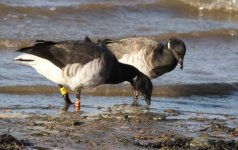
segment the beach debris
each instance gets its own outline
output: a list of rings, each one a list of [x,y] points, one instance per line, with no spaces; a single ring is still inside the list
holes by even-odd
[[[23,149],[24,146],[29,146],[34,145],[30,143],[26,140],[19,140],[13,136],[9,134],[3,134],[1,135],[0,136],[0,149],[3,150],[16,150]]]

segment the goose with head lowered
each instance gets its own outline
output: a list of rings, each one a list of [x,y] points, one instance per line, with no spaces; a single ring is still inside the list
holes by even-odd
[[[146,37],[135,37],[131,38],[127,38],[119,40],[115,40],[105,39],[103,41],[107,46],[115,55],[120,62],[128,64],[134,66],[146,75],[152,79],[156,78],[162,75],[171,71],[179,64],[181,69],[183,69],[183,62],[186,51],[186,47],[183,41],[177,38],[171,37],[166,44],[164,44]]]
[[[45,77],[50,80],[59,85],[61,94],[63,95],[66,104],[71,104],[68,94],[64,86],[68,86],[71,90],[77,90],[76,99],[78,103],[80,99],[81,90],[85,88],[95,87],[95,86],[103,84],[117,84],[122,82],[127,81],[131,84],[134,90],[134,102],[137,102],[138,98],[138,94],[141,93],[145,98],[147,105],[150,105],[152,91],[153,87],[150,78],[131,65],[120,63],[107,47],[102,43],[94,43],[86,39],[85,40],[69,41],[64,41],[58,42],[39,40],[32,46],[19,49],[17,52],[25,53],[15,58],[15,61],[28,65],[34,68],[37,72]]]

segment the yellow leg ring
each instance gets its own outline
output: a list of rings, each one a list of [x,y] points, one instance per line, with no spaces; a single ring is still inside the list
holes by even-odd
[[[65,88],[63,86],[62,88],[61,86],[60,91],[62,95],[62,96],[66,94],[67,94],[67,92]]]

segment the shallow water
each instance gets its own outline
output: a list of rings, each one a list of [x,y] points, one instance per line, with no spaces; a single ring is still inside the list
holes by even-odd
[[[153,97],[150,108],[145,107],[145,101],[141,99],[139,102],[140,106],[136,109],[129,106],[123,111],[131,113],[147,112],[164,113],[168,110],[175,110],[180,113],[177,115],[168,117],[167,119],[209,119],[221,119],[227,122],[229,126],[236,127],[238,119],[237,117],[238,113],[237,109],[238,105],[237,101],[238,95],[234,93],[233,95],[221,96],[194,96],[174,98]],[[0,94],[0,118],[24,118],[32,114],[45,115],[53,115],[53,116],[65,113],[64,103],[59,94],[37,95],[28,95]],[[119,97],[97,96],[86,96],[82,96],[81,108],[80,112],[75,112],[73,105],[65,112],[74,113],[78,113],[82,116],[97,116],[108,110],[112,106],[119,106],[125,107],[124,104],[132,104],[132,97]]]
[[[0,86],[0,110],[3,115],[17,114],[18,116],[27,115],[34,112],[45,114],[60,114],[64,104],[55,84],[36,73],[32,68],[15,63],[13,59],[19,54],[14,52],[14,50],[21,47],[30,45],[35,39],[54,40],[81,39],[86,35],[93,38],[116,38],[144,35],[166,43],[170,36],[175,36],[182,39],[185,43],[187,47],[187,51],[184,62],[184,69],[181,71],[178,67],[161,77],[153,80],[155,87],[173,85],[173,88],[159,88],[154,92],[169,92],[170,94],[156,94],[152,99],[151,111],[162,111],[166,109],[174,109],[183,112],[179,117],[184,118],[194,117],[223,118],[237,116],[237,108],[238,56],[238,2],[235,0],[222,0],[212,1],[208,3],[201,0],[149,0],[122,1],[110,0],[69,0],[71,1],[61,0],[56,2],[51,0],[35,1],[0,0]],[[129,104],[132,102],[132,97],[124,96],[123,91],[115,96],[100,96],[96,93],[91,96],[83,94],[82,111],[86,114],[96,114],[113,105],[126,103]],[[73,108],[70,108],[69,112],[73,112]],[[141,100],[142,107],[145,103]],[[37,88],[40,84],[43,88]],[[175,94],[178,90],[181,94]],[[43,89],[50,86],[55,86],[49,88]],[[183,94],[187,92],[193,94]],[[32,88],[36,91],[31,92]],[[121,98],[117,96],[121,94]],[[219,83],[219,85],[212,83]]]

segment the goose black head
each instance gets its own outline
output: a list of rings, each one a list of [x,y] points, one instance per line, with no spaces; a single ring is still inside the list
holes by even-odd
[[[180,69],[183,69],[183,62],[186,51],[186,47],[183,41],[173,37],[172,39],[171,37],[167,43],[167,48],[169,51],[170,49],[176,59],[180,65]]]
[[[140,73],[137,77],[134,83],[135,85],[135,89],[139,91],[145,98],[147,105],[150,105],[151,103],[151,98],[153,87],[152,83],[149,77],[148,77],[142,73]]]

